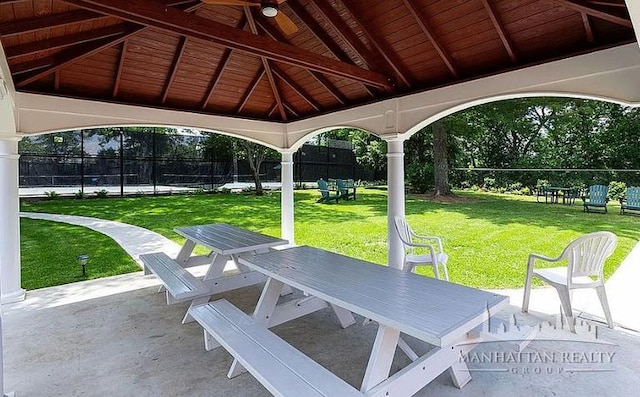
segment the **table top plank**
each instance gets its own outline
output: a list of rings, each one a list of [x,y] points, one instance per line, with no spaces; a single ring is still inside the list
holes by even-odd
[[[429,278],[306,246],[302,246],[256,255],[241,255],[239,262],[310,294],[381,323],[438,346],[446,345],[453,336],[461,336],[485,320],[508,303],[508,297],[440,280]]]
[[[265,249],[289,243],[286,240],[243,229],[230,225],[229,224],[217,224],[199,225],[175,228],[174,231],[184,237],[208,248],[217,253],[224,255],[236,254],[254,250]]]

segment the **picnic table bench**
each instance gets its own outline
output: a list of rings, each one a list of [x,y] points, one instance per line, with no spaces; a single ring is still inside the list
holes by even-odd
[[[208,302],[212,295],[264,282],[267,278],[260,273],[249,269],[236,261],[239,254],[251,252],[266,252],[273,247],[286,244],[288,241],[220,223],[175,228],[175,232],[187,239],[174,261],[164,253],[154,253],[141,255],[145,270],[145,274],[154,273],[162,283],[161,291],[166,291],[168,304],[186,301],[191,301],[190,307]],[[204,278],[199,279],[184,269],[200,265],[208,265]],[[225,266],[229,260],[234,260],[238,269],[237,274],[223,275]],[[211,250],[209,254],[192,256],[192,252],[197,244],[203,245]],[[185,323],[193,321],[188,311],[181,322]]]
[[[296,305],[316,301],[325,302],[333,308],[343,326],[351,324],[346,313],[357,313],[378,323],[378,329],[360,391],[367,396],[412,396],[448,368],[456,387],[463,387],[471,378],[465,363],[459,358],[474,348],[483,339],[474,331],[509,302],[507,297],[374,264],[311,247],[302,246],[267,253],[239,256],[239,262],[269,277],[252,317],[236,317],[234,321],[221,322],[215,318],[222,316],[227,319],[239,314],[226,303],[214,302],[189,309],[205,329],[205,345],[211,348],[220,343],[236,358],[227,376],[231,377],[248,370],[275,395],[301,395],[292,386],[285,383],[273,384],[282,376],[287,376],[287,370],[273,370],[270,365],[259,367],[253,349],[241,350],[236,339],[238,333],[255,333],[261,349],[278,359],[266,358],[269,363],[279,362],[289,368],[305,367],[300,376],[309,384],[316,384],[316,379],[326,377],[325,382],[339,387],[334,375],[309,363],[296,352],[289,352],[280,340],[274,339],[268,328],[306,313],[294,313],[290,302],[278,305],[278,298],[283,287],[289,285],[304,292],[308,296],[292,302]],[[425,355],[412,357],[413,363],[390,376],[391,363],[400,339],[400,333],[405,333],[435,346]],[[279,356],[281,350],[288,351]]]

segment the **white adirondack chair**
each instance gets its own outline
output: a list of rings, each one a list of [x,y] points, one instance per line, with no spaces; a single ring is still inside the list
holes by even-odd
[[[432,266],[436,278],[441,279],[440,275],[439,266],[443,267],[444,279],[448,281],[448,274],[447,267],[448,255],[444,253],[441,238],[433,236],[425,236],[417,235],[411,228],[403,217],[395,216],[394,221],[396,230],[405,248],[404,263],[404,270],[413,272],[416,266]],[[422,254],[416,253],[416,248],[421,248],[429,252]]]
[[[581,237],[570,243],[557,258],[550,258],[536,254],[530,254],[528,264],[522,309],[523,313],[528,311],[532,278],[537,277],[553,286],[558,292],[561,302],[563,311],[572,332],[575,332],[575,327],[570,297],[572,290],[582,288],[595,288],[603,308],[608,326],[613,329],[613,323],[604,286],[603,268],[605,260],[614,252],[617,242],[617,236],[610,232],[594,232]],[[567,260],[568,266],[542,269],[534,269],[534,263],[536,259],[551,262],[556,262]]]

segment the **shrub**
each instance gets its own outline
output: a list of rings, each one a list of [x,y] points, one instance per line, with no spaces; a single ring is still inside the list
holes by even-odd
[[[406,172],[406,178],[411,186],[413,192],[421,194],[426,192],[434,186],[434,170],[432,164],[422,164],[414,163],[409,166]]]
[[[626,192],[626,187],[627,189],[626,183],[619,181],[611,181],[609,184],[608,196],[610,200],[618,200],[624,196]]]
[[[498,193],[504,194],[507,190],[505,187],[501,187],[497,189]]]
[[[54,191],[45,191],[44,193],[46,197],[47,200],[55,200],[59,198],[60,196],[61,195]]]
[[[103,189],[99,191],[95,191],[96,197],[101,198],[106,198],[108,195],[108,191],[104,189]]]
[[[539,190],[543,188],[549,187],[551,186],[548,180],[544,179],[538,179],[536,185],[536,189]]]
[[[521,193],[520,191],[522,188],[522,183],[518,182],[514,182],[516,183],[509,184],[507,187],[507,191],[512,192],[516,192]]]
[[[483,185],[484,189],[489,190],[494,190],[496,187],[496,182],[495,178],[487,177],[485,177],[483,183]]]
[[[521,190],[521,194],[523,195],[527,195],[527,196],[531,195],[531,191],[529,187],[523,187]]]
[[[86,198],[86,194],[81,190],[80,190],[74,194],[74,198],[77,199],[82,199]]]

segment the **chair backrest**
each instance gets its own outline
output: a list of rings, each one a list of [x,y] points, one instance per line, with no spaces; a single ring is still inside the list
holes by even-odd
[[[347,193],[347,189],[345,183],[342,179],[336,179],[336,187],[340,194],[345,194]]]
[[[322,179],[321,179],[317,181],[318,187],[321,193],[323,198],[329,197],[328,186],[327,182]]]
[[[613,254],[617,244],[617,239],[616,235],[610,232],[595,232],[583,236],[575,240],[568,245],[563,252],[562,257],[568,258],[568,276],[596,276],[601,277],[603,273],[603,268],[605,260]]]
[[[399,216],[395,216],[394,221],[395,227],[400,239],[404,243],[405,249],[411,247],[412,243],[412,234],[413,234],[412,230],[406,221],[404,217]]]
[[[625,198],[627,205],[636,207],[640,207],[640,187],[628,187],[626,191]]]
[[[589,202],[596,204],[606,204],[607,200],[608,191],[608,187],[603,185],[593,185],[589,187]]]

